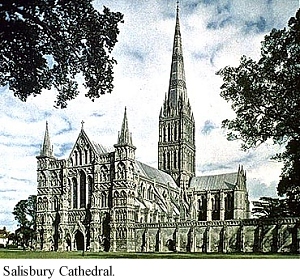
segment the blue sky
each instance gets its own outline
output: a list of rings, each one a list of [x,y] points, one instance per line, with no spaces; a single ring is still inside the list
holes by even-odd
[[[104,5],[115,11],[124,13],[124,21],[114,55],[118,62],[115,68],[115,88],[112,94],[102,96],[93,103],[84,97],[86,91],[82,86],[80,96],[75,100],[70,102],[67,109],[61,110],[53,108],[56,92],[47,90],[40,97],[31,97],[25,104],[15,98],[8,88],[0,88],[0,155],[2,162],[0,172],[0,227],[5,226],[12,231],[17,226],[12,214],[13,208],[18,201],[36,193],[36,157],[42,144],[46,121],[48,121],[50,133],[55,155],[60,159],[68,156],[81,129],[81,121],[85,120],[84,129],[91,139],[110,148],[116,143],[121,124],[125,105],[134,143],[137,148],[136,155],[137,159],[152,166],[157,167],[158,116],[168,85],[175,20],[176,1],[167,0],[147,1],[120,0],[100,1],[93,2],[99,10]],[[190,99],[196,122],[197,175],[222,173],[236,171],[240,164],[246,168],[250,198],[255,199],[263,195],[275,195],[281,165],[269,158],[283,147],[276,147],[269,143],[247,152],[240,151],[240,143],[226,141],[225,131],[221,129],[221,120],[235,116],[230,107],[219,95],[222,82],[215,72],[226,65],[238,65],[239,59],[244,54],[255,59],[259,58],[261,40],[274,28],[283,28],[290,17],[295,15],[299,5],[298,0],[262,0],[258,1],[228,0],[181,0],[180,5],[180,17],[188,95]]]

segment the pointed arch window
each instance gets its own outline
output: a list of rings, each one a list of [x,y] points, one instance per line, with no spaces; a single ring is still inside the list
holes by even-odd
[[[72,179],[73,191],[73,209],[77,209],[78,207],[78,189],[77,182],[76,178],[74,178]]]
[[[220,220],[220,196],[219,194],[215,194],[212,199],[211,201],[212,203],[212,220]]]
[[[82,171],[80,171],[80,208],[85,208],[86,206],[86,176],[84,172]]]
[[[89,158],[91,164],[93,161],[93,154],[91,149],[89,152]]]
[[[125,179],[126,176],[125,171],[125,164],[123,162],[119,162],[117,166],[117,179]]]
[[[170,168],[170,162],[171,156],[170,158],[170,153],[168,150],[167,155],[167,170],[171,169]]]
[[[177,123],[175,123],[174,128],[174,141],[177,141]]]
[[[75,166],[79,165],[78,164],[78,153],[76,150],[74,153],[75,162]]]
[[[82,160],[82,152],[83,151],[79,150],[79,165],[82,165],[83,161]]]
[[[107,196],[105,192],[102,192],[101,199],[101,204],[102,208],[108,207],[107,206]]]
[[[88,164],[88,150],[85,149],[84,152],[85,164]]]
[[[91,176],[88,176],[88,204],[91,205],[91,201],[93,189],[93,180]]]
[[[114,196],[114,201],[115,199],[114,204],[115,206],[119,206],[119,198],[120,200],[119,196],[119,192],[117,191],[115,191]]]
[[[54,211],[58,211],[59,209],[58,210],[59,206],[58,200],[57,196],[54,196],[53,201],[53,209]]]
[[[177,152],[175,149],[174,154],[174,167],[176,170],[177,166]]]
[[[203,221],[207,220],[207,202],[206,195],[201,195],[199,199],[198,200],[198,221]]]
[[[225,220],[233,219],[234,206],[233,195],[232,193],[227,193],[224,200],[225,208]]]

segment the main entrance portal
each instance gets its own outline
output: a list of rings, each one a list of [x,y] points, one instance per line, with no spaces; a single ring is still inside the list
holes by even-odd
[[[75,238],[77,250],[84,250],[84,236],[81,231],[77,230],[76,235],[75,233]]]

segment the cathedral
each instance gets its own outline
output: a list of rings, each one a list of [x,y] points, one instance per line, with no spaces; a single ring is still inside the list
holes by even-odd
[[[246,184],[246,174],[242,166],[236,167],[238,172],[208,176],[196,176],[195,167],[196,156],[195,137],[195,121],[187,93],[178,7],[177,7],[174,39],[168,92],[165,97],[159,115],[158,142],[158,169],[136,160],[135,155],[139,148],[134,146],[134,138],[131,133],[126,108],[117,139],[111,150],[107,150],[100,144],[93,142],[86,132],[83,123],[77,139],[67,159],[59,159],[55,157],[51,142],[47,123],[42,147],[37,159],[37,250],[88,250],[96,252],[105,251],[120,251],[139,252],[154,251],[197,250],[197,241],[207,238],[211,226],[223,224],[227,221],[247,220],[250,216],[248,195]],[[197,226],[206,227],[204,232],[195,233]],[[208,250],[208,241],[203,242],[202,249]],[[223,236],[227,227],[223,227],[218,234]],[[198,234],[202,236],[196,240],[193,236]],[[188,230],[181,234],[183,228]]]

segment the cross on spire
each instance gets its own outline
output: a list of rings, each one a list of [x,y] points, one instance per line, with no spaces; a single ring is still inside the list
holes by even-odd
[[[81,124],[81,129],[85,128],[84,127],[84,123],[85,123],[82,119]]]

